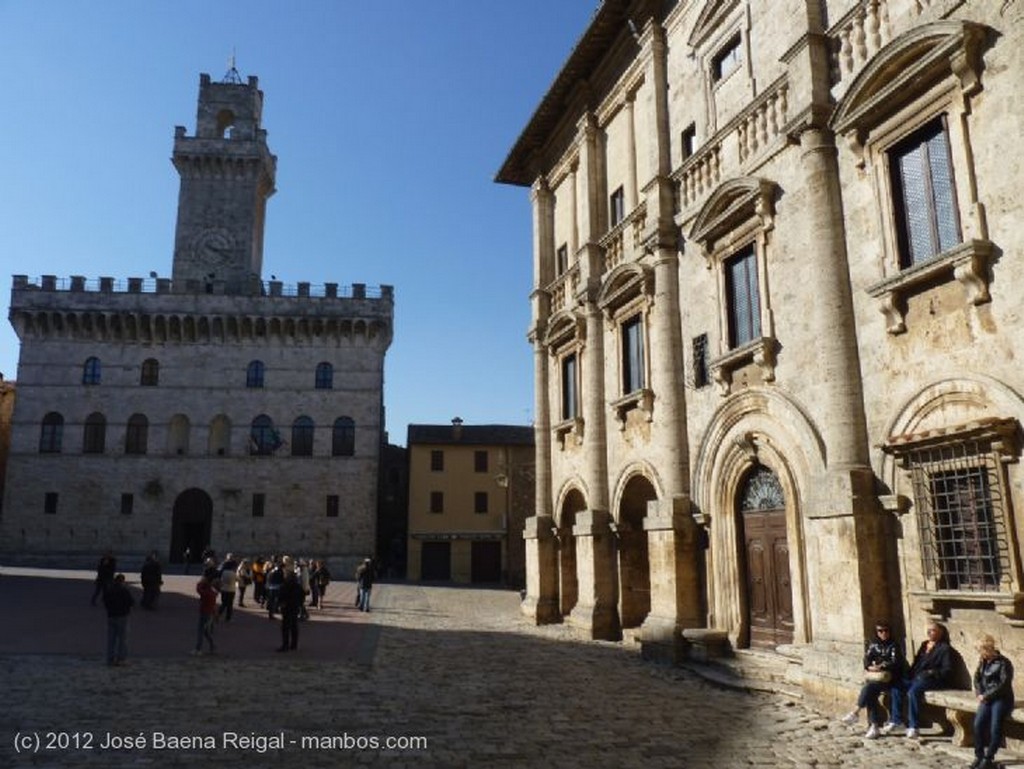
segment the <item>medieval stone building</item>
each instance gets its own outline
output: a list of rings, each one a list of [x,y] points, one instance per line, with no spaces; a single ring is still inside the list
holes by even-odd
[[[604,0],[496,175],[498,181],[532,188],[534,276],[530,338],[535,352],[537,515],[527,522],[528,613],[540,622],[565,620],[597,638],[637,637],[646,654],[703,659],[725,651],[772,660],[810,697],[845,698],[859,685],[862,643],[877,618],[891,618],[913,650],[930,619],[943,619],[969,663],[977,631],[991,632],[1011,655],[1024,655],[1024,487],[1020,461],[1024,394],[1024,336],[1016,289],[1024,279],[1024,229],[1020,228],[1024,62],[1024,3],[951,0]]]
[[[270,153],[261,120],[263,97],[254,76],[244,83],[233,68],[222,83],[201,76],[195,136],[177,127],[172,160],[181,178],[172,278],[101,279],[14,276],[10,316],[21,344],[0,539],[5,559],[93,559],[106,548],[131,557],[154,549],[171,561],[180,561],[187,548],[194,558],[207,546],[239,553],[289,553],[331,558],[348,573],[357,559],[374,552],[379,460],[383,436],[383,361],[392,336],[393,293],[390,287],[265,283],[261,277],[266,202],[275,190],[276,157]]]

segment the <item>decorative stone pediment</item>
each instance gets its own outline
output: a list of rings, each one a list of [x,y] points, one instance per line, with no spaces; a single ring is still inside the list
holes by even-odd
[[[549,319],[543,338],[543,344],[553,352],[558,348],[571,341],[581,341],[585,339],[586,333],[586,326],[584,318],[572,311],[564,310],[556,313]]]
[[[645,297],[649,300],[653,300],[654,290],[654,272],[650,267],[635,263],[621,264],[609,273],[602,286],[597,299],[598,305],[607,315],[612,316],[620,308],[638,297]]]
[[[691,47],[696,48],[705,43],[739,5],[739,0],[710,0],[705,5],[698,17],[687,42]]]
[[[876,55],[857,76],[833,113],[830,124],[837,133],[852,133],[851,140],[855,146],[862,145],[864,134],[914,100],[934,85],[949,77],[955,77],[965,96],[971,96],[981,89],[981,53],[987,38],[987,29],[974,23],[962,21],[942,21],[917,27],[898,37]]]
[[[777,186],[774,182],[759,177],[741,177],[725,182],[710,196],[698,214],[691,229],[690,239],[699,244],[710,268],[712,255],[716,250],[716,243],[754,220],[762,230],[772,229],[774,220],[774,202]]]

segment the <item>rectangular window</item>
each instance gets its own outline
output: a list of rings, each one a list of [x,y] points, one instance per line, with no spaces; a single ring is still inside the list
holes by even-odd
[[[44,514],[56,514],[58,506],[58,493],[54,492],[46,492],[44,498]]]
[[[738,68],[742,60],[742,36],[738,33],[726,43],[713,58],[711,63],[712,79],[715,83],[722,80]]]
[[[252,496],[252,517],[264,517],[265,509],[265,493],[254,493]]]
[[[442,472],[444,469],[444,452],[441,450],[431,450],[431,471],[436,472]]]
[[[889,150],[889,166],[892,182],[900,263],[903,269],[935,256],[959,244],[961,237],[948,135],[944,121],[940,118],[931,122]]]
[[[475,492],[474,499],[474,512],[478,514],[488,513],[488,492]]]
[[[693,155],[696,149],[696,129],[695,124],[691,123],[687,128],[682,131],[681,136],[681,159],[684,161]]]
[[[134,504],[134,495],[130,493],[122,493],[121,498],[121,515],[132,515]]]
[[[488,472],[489,464],[489,456],[487,450],[478,450],[474,452],[474,471],[480,473],[484,473]]]
[[[327,495],[326,500],[326,517],[335,518],[339,515],[339,495]]]
[[[443,513],[444,505],[444,492],[434,491],[430,493],[430,513]]]
[[[629,394],[643,389],[645,385],[642,322],[640,315],[636,315],[625,322],[621,328],[622,350],[622,380],[623,394]]]
[[[568,254],[567,245],[564,244],[557,249],[557,258],[556,262],[557,276],[563,275],[568,269]]]
[[[759,287],[754,245],[724,261],[728,318],[729,345],[730,349],[739,347],[761,337]]]
[[[573,353],[563,357],[561,364],[562,392],[561,416],[562,420],[575,419],[578,415],[577,367],[577,355]]]
[[[693,373],[694,387],[699,389],[706,386],[710,383],[708,357],[708,335],[705,333],[693,338],[692,343],[693,367]]]
[[[614,227],[624,220],[625,216],[625,204],[623,187],[620,187],[613,192],[610,198],[610,226]]]
[[[1008,502],[1004,497],[1000,480],[1002,469],[1001,459],[989,440],[983,438],[938,446],[929,446],[910,450],[902,454],[910,472],[925,575],[933,580],[937,590],[970,591],[992,591],[1007,589],[1012,571],[1009,554],[1012,544],[1007,534]]]

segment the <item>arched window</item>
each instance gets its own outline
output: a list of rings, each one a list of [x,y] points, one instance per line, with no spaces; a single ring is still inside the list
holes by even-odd
[[[140,385],[145,386],[154,386],[158,385],[159,377],[159,362],[155,359],[151,358],[143,361],[141,372]]]
[[[85,385],[98,385],[101,381],[101,365],[100,360],[96,357],[91,357],[84,361],[82,383]]]
[[[344,416],[338,418],[334,423],[332,437],[332,455],[337,456],[350,456],[354,455],[355,434],[355,425],[353,420],[349,417]]]
[[[313,452],[314,432],[314,423],[312,419],[306,416],[300,416],[293,424],[292,428],[291,451],[292,456],[312,456]]]
[[[133,455],[143,455],[147,453],[148,439],[148,420],[146,416],[142,414],[134,414],[128,419],[125,442],[125,453]]]
[[[40,453],[60,453],[62,448],[62,439],[64,420],[62,415],[56,412],[50,412],[45,415],[41,425],[40,444],[39,449]]]
[[[226,415],[220,414],[211,421],[209,436],[209,453],[218,456],[223,456],[229,454],[230,446],[231,422]]]
[[[188,453],[190,436],[190,420],[183,414],[176,414],[170,419],[168,427],[168,453],[175,455],[184,455]]]
[[[260,415],[254,419],[251,425],[250,440],[250,454],[259,455],[271,455],[284,443],[274,426],[273,422],[268,415]]]
[[[92,454],[100,454],[104,452],[105,446],[106,418],[101,414],[96,411],[87,417],[84,424],[83,443],[83,453]]]
[[[254,360],[248,365],[246,379],[246,388],[260,388],[264,387],[264,365],[262,361]]]
[[[333,389],[333,365],[327,362],[322,362],[317,365],[315,375],[315,389]]]

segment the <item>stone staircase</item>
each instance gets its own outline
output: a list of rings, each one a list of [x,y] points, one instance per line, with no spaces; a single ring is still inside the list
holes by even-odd
[[[774,651],[746,649],[733,650],[730,656],[718,657],[701,662],[689,661],[682,663],[684,667],[705,679],[726,687],[751,691],[774,692],[796,700],[803,699],[802,684],[802,659],[794,647],[780,646]]]

